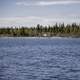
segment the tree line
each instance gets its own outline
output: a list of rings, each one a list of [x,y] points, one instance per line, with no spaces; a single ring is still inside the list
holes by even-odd
[[[45,26],[38,24],[36,25],[38,26],[30,27],[22,27],[24,26],[20,27],[15,27],[14,29],[14,27],[0,28],[0,36],[8,36],[11,37],[9,36],[18,37],[45,37],[43,36],[51,37],[56,36],[67,37],[71,36],[72,37],[80,37],[80,24],[73,23],[71,24],[64,25],[64,23],[60,24],[55,23],[57,24],[50,26],[52,25]]]

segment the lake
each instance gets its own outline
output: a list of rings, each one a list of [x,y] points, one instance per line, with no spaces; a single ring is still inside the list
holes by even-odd
[[[0,38],[0,80],[80,80],[80,38],[62,38],[58,37],[50,38],[33,38],[19,37],[12,38],[14,37],[8,37],[3,38]]]

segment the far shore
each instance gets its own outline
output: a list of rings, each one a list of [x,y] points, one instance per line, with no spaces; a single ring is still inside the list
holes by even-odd
[[[47,37],[41,36],[0,36],[0,38],[80,38],[80,36],[45,36]]]
[[[5,28],[0,28],[0,37],[49,37],[47,38],[52,37],[64,37],[71,38],[69,37],[74,38],[80,38],[80,25],[75,23],[65,25],[63,22],[63,24],[59,24],[59,26],[56,22],[56,24],[51,26],[49,25],[50,26],[45,26],[38,24],[36,25],[38,26],[28,27],[22,27],[24,26],[17,28],[19,27],[14,27],[16,28],[12,27],[8,28],[9,27]]]

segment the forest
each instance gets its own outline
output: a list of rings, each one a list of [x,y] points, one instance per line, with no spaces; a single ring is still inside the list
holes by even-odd
[[[78,24],[74,23],[65,25],[64,23],[60,24],[59,24],[55,23],[57,24],[50,26],[52,25],[45,26],[38,24],[36,25],[38,26],[28,27],[24,26],[26,27],[22,26],[23,27],[9,27],[5,28],[4,26],[4,28],[0,28],[0,37],[5,37],[3,36],[12,37],[80,37],[80,24]]]

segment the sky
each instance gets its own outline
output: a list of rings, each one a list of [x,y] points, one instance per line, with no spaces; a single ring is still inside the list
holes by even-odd
[[[58,23],[62,23],[64,22],[66,24],[70,24],[74,22],[78,23],[79,25],[80,21],[80,0],[0,0],[0,27],[15,26],[26,26],[30,27],[34,26],[38,24],[47,25],[53,25],[57,22]]]

